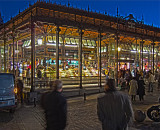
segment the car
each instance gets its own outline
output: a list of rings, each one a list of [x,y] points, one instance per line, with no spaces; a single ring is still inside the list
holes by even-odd
[[[14,75],[9,73],[0,73],[0,110],[8,110],[12,113],[14,113],[16,106],[16,102],[17,88],[15,86]]]

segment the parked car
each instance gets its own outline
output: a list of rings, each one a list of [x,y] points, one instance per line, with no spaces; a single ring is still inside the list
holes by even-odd
[[[16,100],[17,88],[15,86],[14,75],[9,73],[0,73],[0,110],[9,110],[12,114],[15,110],[16,106]]]

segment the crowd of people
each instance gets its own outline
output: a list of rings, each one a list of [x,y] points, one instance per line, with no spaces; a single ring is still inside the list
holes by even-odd
[[[130,97],[131,95],[131,100],[134,101],[136,100],[136,95],[140,96],[139,97],[139,100],[142,101],[144,100],[145,91],[145,89],[146,91],[145,86],[148,86],[148,91],[146,92],[153,92],[156,80],[157,82],[158,80],[158,90],[160,90],[160,75],[157,70],[156,72],[155,70],[155,74],[153,75],[154,74],[150,71],[146,71],[145,68],[143,72],[138,72],[140,71],[136,70],[133,75],[131,74],[130,70],[120,70],[119,75],[120,78],[118,83],[121,90],[127,89],[129,93]]]
[[[145,90],[145,86],[147,82],[148,86],[148,92],[153,92],[154,90],[154,83],[157,79],[159,86],[160,84],[160,78],[159,74],[156,74],[159,72],[155,72],[156,77],[153,75],[151,71],[141,73],[137,71],[135,72],[135,76],[133,77],[130,72],[129,70],[125,71],[121,70],[119,84],[121,88],[124,88],[128,90],[128,94],[131,96],[131,101],[130,100],[129,96],[116,89],[115,80],[110,78],[108,75],[106,79],[106,83],[104,86],[104,94],[101,95],[97,97],[97,114],[98,118],[102,124],[102,129],[105,130],[125,130],[128,128],[128,124],[133,122],[134,114],[131,103],[132,100],[132,102],[136,100],[136,95],[139,95],[139,100],[142,101],[144,100]],[[59,80],[55,80],[50,83],[50,88],[51,86],[52,91],[44,93],[42,96],[41,101],[41,105],[44,110],[46,119],[46,129],[49,130],[64,130],[67,124],[67,101],[63,95],[61,94],[62,90],[62,82]],[[19,79],[17,84],[20,90],[20,94],[19,95],[21,99],[23,99],[22,95],[23,83]],[[38,78],[41,78],[41,73],[42,72],[38,71]],[[23,103],[23,100],[21,100],[21,103]]]

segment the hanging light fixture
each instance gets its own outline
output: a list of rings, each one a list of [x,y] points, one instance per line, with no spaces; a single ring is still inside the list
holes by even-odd
[[[38,45],[42,45],[42,39],[38,39]]]

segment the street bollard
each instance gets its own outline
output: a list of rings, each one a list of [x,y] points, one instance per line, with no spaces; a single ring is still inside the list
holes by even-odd
[[[34,98],[34,107],[36,107],[36,98]]]
[[[84,101],[86,101],[86,93],[84,93]]]

